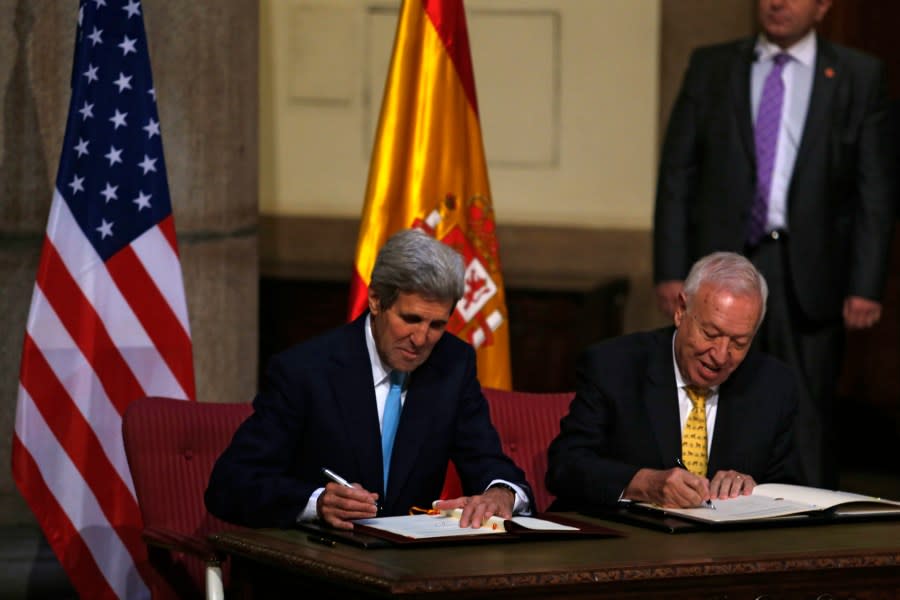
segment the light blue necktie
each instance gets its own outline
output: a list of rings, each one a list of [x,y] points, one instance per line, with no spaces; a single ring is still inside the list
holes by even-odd
[[[386,495],[392,450],[401,412],[401,393],[407,373],[394,369],[390,375],[390,388],[385,405],[382,421],[382,443],[384,490]]]

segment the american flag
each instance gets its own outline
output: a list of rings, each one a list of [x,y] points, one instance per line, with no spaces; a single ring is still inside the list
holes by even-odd
[[[146,568],[146,551],[140,538],[141,521],[122,441],[121,418],[128,403],[144,395],[158,395],[193,400],[195,392],[190,332],[164,159],[141,5],[138,0],[82,0],[79,6],[70,107],[57,178],[25,333],[12,454],[13,477],[81,598],[138,598],[150,596],[141,571]]]

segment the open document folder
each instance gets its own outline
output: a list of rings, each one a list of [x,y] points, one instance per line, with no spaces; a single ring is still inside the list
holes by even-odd
[[[639,502],[641,507],[705,523],[734,523],[805,516],[842,519],[846,518],[896,515],[900,519],[900,502],[853,493],[786,484],[762,484],[755,487],[751,495],[713,501],[714,509],[705,507],[691,508],[666,508]]]
[[[409,538],[416,539],[487,535],[496,535],[525,531],[542,532],[578,532],[579,527],[545,519],[522,516],[517,516],[507,520],[495,516],[485,521],[480,528],[461,528],[458,523],[462,513],[462,509],[443,510],[438,514],[424,514],[364,519],[355,521],[353,525],[372,528]]]
[[[392,545],[421,544],[438,544],[472,542],[566,539],[573,537],[620,537],[621,532],[570,516],[559,514],[543,514],[537,517],[518,516],[505,520],[497,516],[486,520],[480,528],[460,528],[459,523],[461,508],[433,514],[420,514],[405,516],[379,517],[354,521],[354,529],[350,532],[331,530],[322,526],[314,527],[318,535],[367,547],[382,547],[382,544],[359,544],[363,536],[376,538]],[[301,524],[304,529],[310,528]]]

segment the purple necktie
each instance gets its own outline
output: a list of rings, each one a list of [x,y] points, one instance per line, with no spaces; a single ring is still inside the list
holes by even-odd
[[[752,246],[757,245],[766,233],[769,199],[784,97],[784,84],[781,77],[784,66],[790,59],[789,54],[779,53],[773,57],[773,66],[765,80],[760,99],[755,127],[755,140],[757,175],[756,189],[748,227],[748,243]]]

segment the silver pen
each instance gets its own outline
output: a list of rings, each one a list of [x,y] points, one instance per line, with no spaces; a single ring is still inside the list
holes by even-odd
[[[322,471],[328,478],[337,483],[345,487],[352,488],[354,487],[345,479],[336,473],[329,469],[323,467]]]

